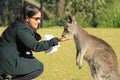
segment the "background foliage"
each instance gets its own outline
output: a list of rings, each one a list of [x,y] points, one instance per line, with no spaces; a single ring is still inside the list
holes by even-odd
[[[77,19],[77,22],[84,27],[120,27],[120,4],[120,0],[86,0],[0,0],[0,25],[7,25],[14,20],[17,15],[19,15],[21,7],[22,6],[30,4],[30,5],[34,5],[40,9],[40,11],[42,7],[43,16],[42,25],[44,27],[52,27],[57,25],[58,26],[63,26],[66,21],[66,17],[69,15],[75,15]]]

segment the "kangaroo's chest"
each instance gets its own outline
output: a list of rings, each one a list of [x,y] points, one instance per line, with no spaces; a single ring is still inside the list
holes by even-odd
[[[87,47],[86,43],[83,43],[78,39],[74,37],[74,42],[75,40],[76,47],[79,52],[86,52],[87,48]]]

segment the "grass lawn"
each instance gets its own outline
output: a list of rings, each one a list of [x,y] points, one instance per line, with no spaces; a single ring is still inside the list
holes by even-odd
[[[37,78],[33,80],[93,80],[90,74],[90,70],[88,64],[84,61],[83,60],[83,65],[82,69],[78,69],[77,65],[76,67],[75,59],[76,51],[75,46],[72,35],[71,38],[70,36],[71,40],[63,42],[60,42],[61,47],[59,47],[57,52],[55,52],[52,54],[45,54],[45,52],[34,52],[34,54],[44,65],[44,69],[45,67],[43,74]],[[107,42],[112,46],[115,51],[118,58],[119,66],[119,72],[120,70],[120,29],[118,28],[85,28],[85,30],[89,32],[89,33],[98,37],[101,38]],[[60,37],[63,30],[63,28],[42,28],[37,31],[42,35],[40,36],[44,37],[45,34],[51,34],[58,37],[59,35]],[[5,28],[0,28],[0,35],[4,29]],[[35,65],[30,65],[33,66]]]

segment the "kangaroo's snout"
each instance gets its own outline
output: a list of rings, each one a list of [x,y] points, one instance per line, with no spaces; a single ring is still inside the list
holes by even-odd
[[[62,37],[66,37],[66,32],[64,31],[63,30]]]
[[[62,37],[67,37],[69,33],[69,26],[66,24],[64,27],[63,34],[62,32]]]

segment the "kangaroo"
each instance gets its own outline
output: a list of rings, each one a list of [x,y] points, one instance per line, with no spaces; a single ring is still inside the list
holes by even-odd
[[[120,80],[120,75],[118,71],[118,64],[117,57],[114,51],[110,45],[106,42],[105,41],[90,34],[78,25],[75,19],[75,16],[70,17],[69,15],[68,21],[69,20],[64,27],[64,30],[62,34],[62,37],[67,37],[71,35],[71,33],[74,37],[74,39],[76,46],[76,66],[77,64],[80,69],[82,66],[82,62],[84,58],[88,63],[90,67],[92,78],[93,76],[94,80],[107,80],[105,79],[114,80]],[[80,54],[80,58],[79,56]]]

